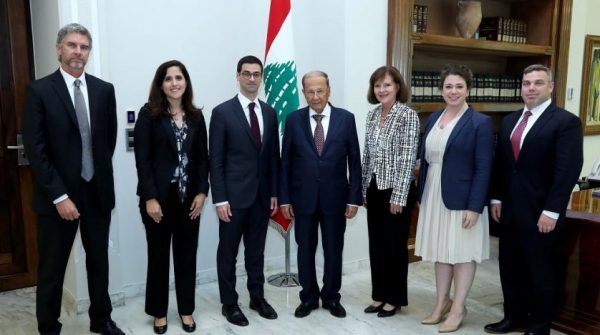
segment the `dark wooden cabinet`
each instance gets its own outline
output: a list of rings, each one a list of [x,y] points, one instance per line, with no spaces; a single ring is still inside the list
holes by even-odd
[[[556,316],[553,327],[568,334],[600,334],[600,258],[597,254],[600,250],[600,197],[592,197],[592,190],[573,192],[566,217],[566,222],[559,236],[558,250],[556,266],[558,275],[557,308]]]

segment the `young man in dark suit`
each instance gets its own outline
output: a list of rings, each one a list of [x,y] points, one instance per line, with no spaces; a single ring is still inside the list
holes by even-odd
[[[319,306],[319,298],[332,315],[345,318],[346,312],[340,301],[340,295],[342,268],[342,257],[346,219],[353,218],[362,202],[360,152],[354,116],[349,111],[329,105],[330,88],[327,74],[320,71],[306,73],[302,80],[303,92],[309,106],[295,111],[287,117],[283,140],[280,199],[281,209],[287,219],[295,218],[295,232],[298,245],[298,262],[299,280],[302,287],[300,294],[301,303],[295,311],[295,317],[304,317]],[[315,255],[318,242],[318,229],[320,225],[325,262],[322,290],[318,287],[315,265]]]
[[[504,299],[504,317],[502,321],[485,326],[485,332],[499,334],[515,331],[524,331],[528,334],[549,334],[555,306],[554,302],[556,286],[554,266],[556,240],[563,222],[568,202],[573,188],[579,176],[583,162],[583,142],[581,122],[577,116],[555,105],[550,98],[554,87],[551,70],[542,65],[532,65],[523,70],[522,95],[526,108],[506,116],[502,122],[496,152],[491,191],[491,217],[501,224],[499,251],[500,273]]]
[[[56,48],[61,68],[48,76],[29,83],[23,116],[23,137],[34,178],[33,206],[39,217],[38,226],[39,255],[38,284],[36,296],[36,311],[39,333],[44,334],[59,334],[62,326],[59,320],[64,276],[69,256],[78,227],[81,227],[81,237],[86,256],[86,263],[90,301],[90,332],[105,334],[124,334],[110,318],[112,308],[108,290],[108,244],[111,213],[115,203],[112,158],[115,147],[117,128],[115,95],[113,85],[85,73],[85,67],[92,45],[91,35],[85,27],[74,23],[61,28],[58,34]]]
[[[238,250],[240,242],[243,236],[245,263],[248,278],[247,285],[250,296],[250,308],[255,310],[263,317],[269,319],[277,319],[277,314],[264,298],[264,252],[269,216],[278,210],[276,193],[279,164],[279,133],[275,110],[257,98],[263,72],[263,66],[260,60],[253,56],[246,56],[238,61],[236,77],[239,83],[240,91],[236,96],[213,109],[209,129],[210,175],[213,199],[219,219],[219,243],[217,253],[217,267],[222,313],[229,322],[241,327],[250,324],[238,306],[238,295],[235,289],[236,279],[235,269]]]

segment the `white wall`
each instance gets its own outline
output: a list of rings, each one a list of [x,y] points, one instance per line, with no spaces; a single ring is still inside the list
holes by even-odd
[[[113,83],[116,90],[119,126],[117,149],[114,158],[117,205],[113,213],[110,252],[110,290],[114,300],[143,293],[146,277],[146,242],[135,193],[137,180],[133,153],[125,151],[126,110],[138,110],[147,99],[150,82],[157,65],[171,59],[179,59],[187,66],[194,86],[196,104],[203,107],[207,121],[213,107],[237,93],[237,83],[235,79],[236,65],[239,58],[250,53],[264,59],[269,0],[241,0],[234,7],[230,2],[139,0],[120,1],[50,0],[32,0],[36,59],[38,66],[37,77],[41,77],[57,69],[54,45],[56,31],[65,24],[77,20],[91,30],[94,41],[88,72]],[[329,74],[332,88],[331,103],[355,112],[361,144],[364,136],[364,119],[370,107],[365,99],[370,73],[385,62],[385,44],[387,5],[386,0],[349,2],[341,0],[292,0],[297,68],[299,75],[311,70],[323,70]],[[201,220],[198,260],[199,282],[216,280],[216,251],[218,239],[218,222],[210,198]],[[357,218],[349,221],[344,259],[347,269],[355,267],[368,256],[364,210],[360,210]],[[77,310],[84,312],[88,297],[85,278],[84,254],[79,239],[75,246],[65,285],[75,301]],[[270,229],[266,247],[266,272],[283,271],[284,240]],[[295,245],[292,234],[292,263],[295,270]],[[45,19],[48,12],[53,12],[54,20]],[[242,249],[238,260],[243,260]]]
[[[77,21],[89,28],[95,40],[87,71],[115,84],[118,111],[119,127],[117,150],[114,158],[117,205],[113,213],[110,251],[110,289],[114,302],[122,301],[123,296],[140,295],[144,289],[146,265],[146,244],[135,193],[137,180],[133,153],[125,151],[126,110],[137,110],[147,99],[150,82],[157,65],[171,59],[179,59],[188,67],[194,87],[196,104],[204,107],[205,118],[209,119],[212,107],[236,94],[235,67],[240,57],[251,53],[263,59],[269,0],[207,1],[182,0],[174,2],[159,0],[31,0],[37,77],[42,77],[58,68],[54,48],[56,31],[64,24]],[[317,69],[326,71],[330,76],[332,90],[331,103],[355,112],[361,144],[364,139],[364,119],[370,106],[365,100],[369,76],[374,69],[385,63],[387,27],[387,0],[346,1],[342,0],[292,0],[297,68],[299,75]],[[567,86],[574,89],[573,99],[566,103],[566,108],[578,114],[584,37],[585,33],[600,34],[600,25],[592,14],[600,12],[600,3],[593,0],[574,0]],[[210,198],[202,215],[198,256],[198,278],[200,282],[216,280],[216,250],[218,239],[218,223]],[[348,222],[344,254],[345,270],[350,271],[368,261],[368,247],[365,212],[362,208],[355,219]],[[79,311],[84,311],[87,300],[84,255],[79,239],[75,246],[65,284]],[[283,239],[270,229],[266,247],[266,271],[271,272],[283,270]],[[584,173],[590,170],[594,160],[599,157],[600,136],[586,136]],[[292,237],[292,263],[295,264],[295,244]]]

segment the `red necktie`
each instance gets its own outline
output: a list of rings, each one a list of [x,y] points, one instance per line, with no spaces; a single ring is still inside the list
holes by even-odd
[[[529,117],[533,114],[529,111],[524,112],[524,116],[515,129],[511,138],[511,141],[513,153],[515,160],[517,160],[519,156],[522,136],[527,124]]]
[[[312,116],[316,121],[316,127],[314,133],[314,140],[317,151],[319,155],[320,156],[321,156],[324,144],[324,130],[322,124],[322,118],[325,116],[318,114],[316,114]]]
[[[258,148],[259,147],[260,149],[261,143],[261,139],[260,130],[257,117],[255,112],[254,110],[256,103],[252,102],[247,106],[249,107],[250,123],[251,132]]]

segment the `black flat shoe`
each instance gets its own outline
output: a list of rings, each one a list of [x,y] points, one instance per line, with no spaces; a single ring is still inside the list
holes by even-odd
[[[384,303],[379,304],[381,305],[376,306],[370,305],[364,309],[364,313],[370,314],[373,313],[377,313],[382,310]]]
[[[523,332],[527,331],[527,326],[525,323],[517,322],[508,319],[504,319],[499,322],[490,324],[489,324],[484,327],[484,331],[488,333],[497,334],[504,334],[512,332]]]
[[[196,328],[196,324],[193,320],[191,324],[185,324],[181,315],[180,316],[182,327],[183,330],[189,333],[194,332]]]
[[[334,302],[332,303],[323,303],[322,305],[325,309],[329,310],[330,314],[334,316],[339,318],[343,318],[346,317],[346,311],[342,305],[338,302]]]
[[[229,305],[224,304],[222,307],[222,313],[230,323],[239,326],[246,326],[250,323],[237,304]]]
[[[296,309],[294,315],[298,318],[302,318],[308,316],[311,312],[313,310],[318,308],[319,306],[318,302],[313,304],[307,303],[301,303]]]
[[[250,300],[250,302],[249,307],[253,310],[257,311],[261,317],[273,320],[273,319],[277,319],[278,316],[276,312],[270,304],[263,298],[254,298]]]
[[[156,319],[158,318],[155,318],[153,328],[155,334],[165,334],[167,330],[168,326],[168,325],[166,322],[164,325],[158,326],[156,324]]]
[[[389,317],[394,316],[399,308],[400,307],[396,306],[391,310],[387,310],[383,309],[383,306],[381,309],[377,314],[377,316],[381,318],[385,317]]]

